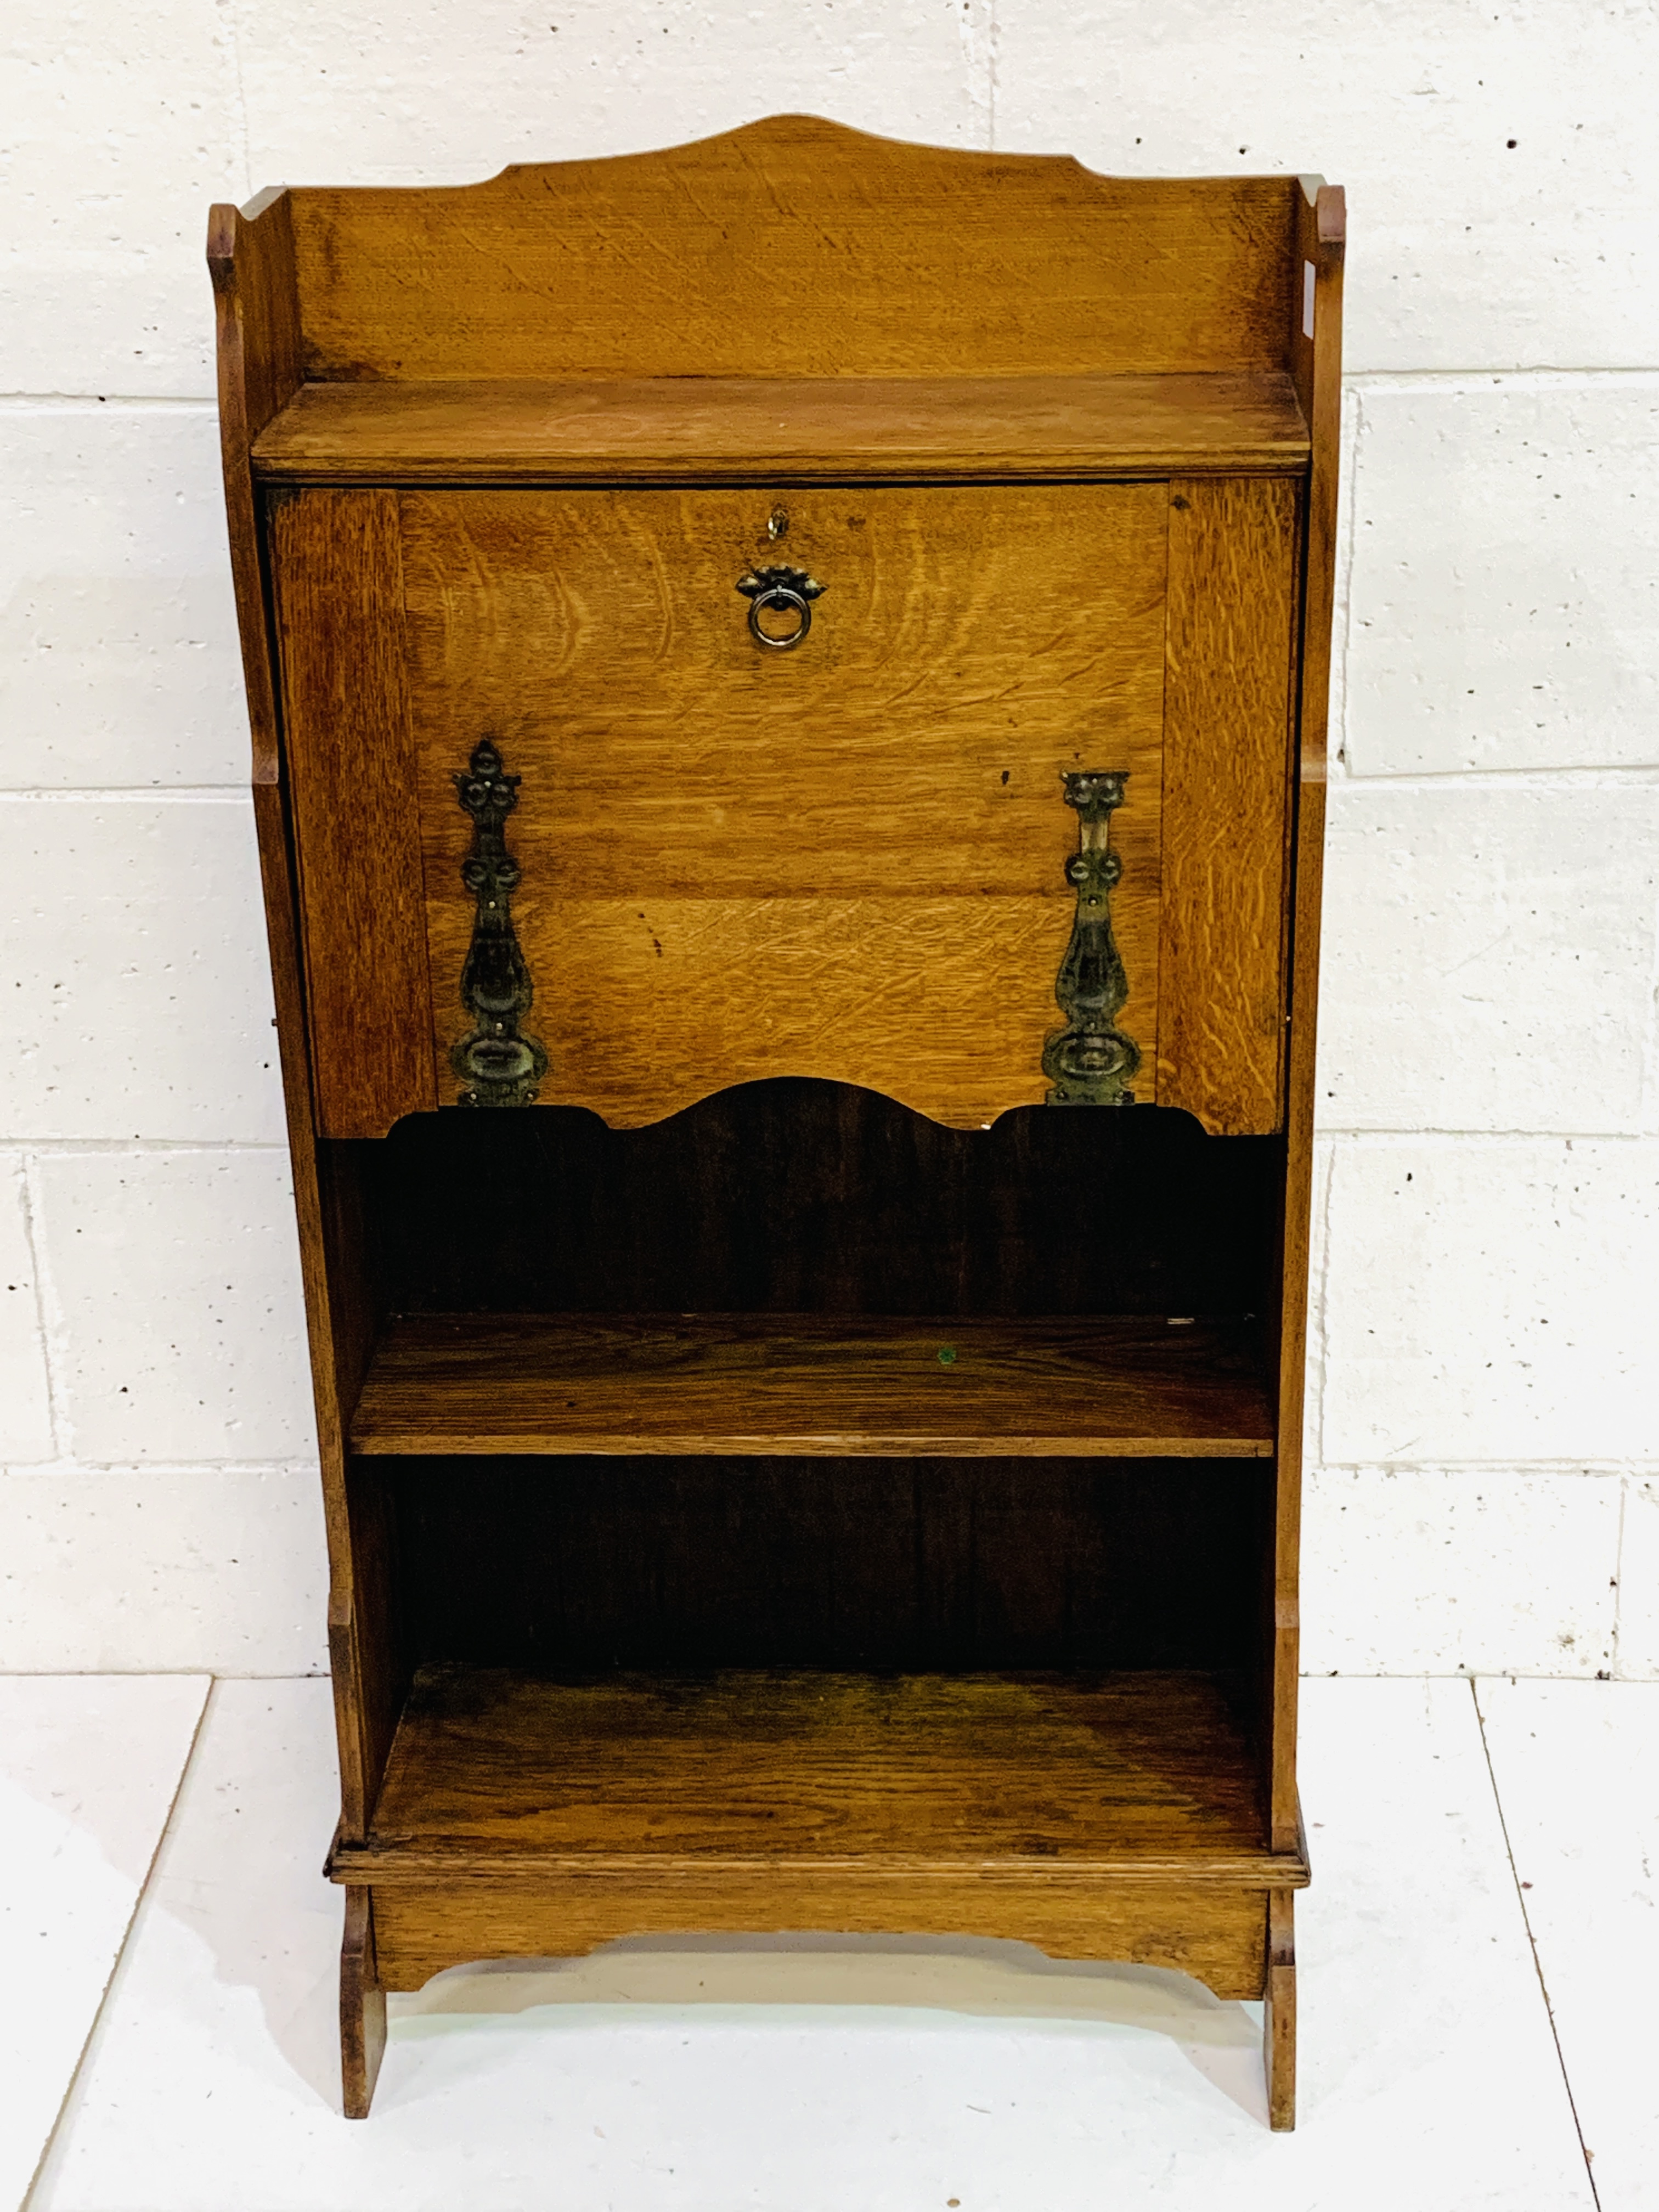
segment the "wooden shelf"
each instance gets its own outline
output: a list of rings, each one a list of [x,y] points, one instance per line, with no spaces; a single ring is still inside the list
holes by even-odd
[[[720,377],[581,380],[337,381],[302,385],[253,444],[256,475],[273,483],[740,481],[803,483],[885,474],[906,479],[1070,477],[1109,479],[1174,473],[1305,472],[1310,453],[1308,428],[1288,375],[1254,373],[911,379]]]
[[[401,1716],[368,1840],[336,1846],[329,1869],[335,1880],[425,1884],[450,1876],[712,1876],[726,1872],[954,1877],[983,1882],[1305,1883],[1304,1855],[1267,1851],[1258,1767],[1218,1679],[1198,1673],[910,1674],[728,1671],[698,1676],[625,1674],[575,1681],[546,1680],[518,1672],[446,1664],[421,1668]]]
[[[943,1319],[805,1315],[463,1315],[406,1316],[390,1323],[376,1348],[351,1428],[351,1449],[363,1454],[811,1454],[816,1455],[1271,1457],[1273,1447],[1271,1407],[1248,1324],[1135,1319]]]

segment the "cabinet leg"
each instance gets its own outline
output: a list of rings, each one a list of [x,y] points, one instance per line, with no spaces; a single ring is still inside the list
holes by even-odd
[[[374,1941],[371,1888],[349,1885],[345,1891],[345,1923],[341,1956],[340,2012],[343,2112],[348,2119],[368,2117],[385,2046],[386,2029],[386,1996],[379,1983]]]
[[[1293,1892],[1287,1889],[1269,1892],[1267,1956],[1264,2013],[1264,2055],[1269,2125],[1275,2132],[1293,2130],[1296,2118],[1296,1976],[1293,1918]]]

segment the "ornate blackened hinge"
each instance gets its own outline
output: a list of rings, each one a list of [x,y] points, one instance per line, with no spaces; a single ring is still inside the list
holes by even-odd
[[[1066,863],[1066,876],[1076,889],[1077,902],[1072,936],[1057,975],[1054,996],[1068,1025],[1048,1036],[1041,1063],[1052,1085],[1046,1102],[1051,1105],[1122,1105],[1134,1103],[1128,1087],[1140,1065],[1140,1050],[1114,1023],[1127,996],[1127,976],[1112,934],[1109,899],[1121,874],[1121,861],[1109,848],[1109,815],[1124,799],[1127,772],[1083,771],[1062,774],[1066,801],[1079,817],[1079,849]]]
[[[505,846],[504,823],[517,804],[520,776],[507,775],[495,744],[485,738],[472,751],[468,770],[453,775],[460,805],[473,820],[473,842],[459,873],[477,902],[472,935],[460,979],[460,999],[476,1024],[472,1032],[452,1047],[450,1065],[464,1085],[458,1103],[465,1106],[516,1106],[532,1104],[548,1065],[547,1054],[537,1039],[521,1034],[518,1024],[533,1004],[532,980],[512,924],[510,900],[520,882],[520,869]]]

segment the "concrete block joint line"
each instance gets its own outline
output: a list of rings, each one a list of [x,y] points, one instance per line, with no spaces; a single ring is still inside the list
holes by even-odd
[[[1122,174],[1322,168],[1349,187],[1348,342],[1321,1060],[1306,1601],[1310,1668],[1659,1678],[1659,1463],[1646,1407],[1659,1267],[1659,234],[1641,216],[1658,186],[1659,27],[1649,9],[1363,11],[1047,9],[1029,0],[856,0],[761,16],[733,0],[663,7],[387,15],[356,0],[328,15],[191,1],[141,21],[103,3],[75,36],[32,7],[12,33],[16,146],[0,228],[0,990],[13,1047],[0,1065],[0,1667],[307,1674],[319,1665],[322,1565],[301,1320],[246,777],[246,734],[221,507],[203,230],[207,204],[284,176],[368,183],[462,182],[515,161],[617,152],[698,137],[770,111],[813,109],[874,131],[1004,151],[1062,151]]]

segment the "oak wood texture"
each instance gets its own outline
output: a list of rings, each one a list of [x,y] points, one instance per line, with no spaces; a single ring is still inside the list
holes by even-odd
[[[803,1316],[427,1315],[393,1321],[376,1350],[351,1426],[352,1448],[360,1454],[628,1453],[974,1455],[1265,1457],[1273,1454],[1271,1414],[1248,1329],[1143,1322]]]
[[[1263,2024],[1265,2063],[1270,2128],[1276,2132],[1294,2129],[1296,2112],[1296,1968],[1294,1942],[1294,1892],[1288,1888],[1274,1888],[1268,1896],[1268,1942]]]
[[[301,386],[253,444],[256,472],[266,483],[616,483],[638,479],[812,483],[841,478],[1119,478],[1165,473],[1306,471],[1309,434],[1290,377],[1267,370],[1244,374],[978,377],[818,378],[748,375],[545,382],[484,378],[456,382],[313,382]]]
[[[819,1672],[671,1678],[624,1674],[578,1682],[451,1665],[417,1674],[368,1843],[333,1854],[335,1880],[374,1882],[382,1971],[390,1987],[413,1986],[458,1957],[577,1952],[619,1935],[724,1929],[892,1929],[1017,1936],[1066,1955],[1130,1957],[1191,1971],[1224,1995],[1261,1995],[1265,1966],[1263,1881],[1302,1882],[1305,1867],[1262,1852],[1259,1779],[1246,1742],[1217,1686],[1203,1675],[875,1677]]]
[[[348,2109],[368,2109],[386,1990],[468,1957],[572,1952],[621,1934],[814,1926],[1024,1936],[1054,1952],[1183,1966],[1226,1996],[1264,1996],[1271,2118],[1293,2114],[1297,1574],[1319,881],[1337,448],[1342,200],[1316,179],[1110,180],[1069,161],[903,147],[789,117],[664,154],[526,168],[443,191],[281,191],[211,219],[226,489],[322,1458],[348,1910],[340,1993]],[[508,1850],[426,1829],[389,1841],[375,1824],[436,1667],[455,1686],[493,1658],[540,1698],[578,1692],[624,1650],[646,1704],[684,1703],[689,1664],[749,1668],[718,1737],[759,1680],[847,1679],[855,1703],[915,1680],[1103,1684],[1085,1665],[1208,1686],[1217,1742],[1175,1701],[1146,1736],[1194,1760],[1167,1842],[1091,1862],[1047,1832],[1051,1781],[1092,1772],[1087,1756],[977,1765],[978,1789],[1055,1844],[992,1862],[800,1862],[757,1853]],[[970,1385],[975,1330],[1014,1330],[994,1391],[1042,1456],[991,1444],[811,1449],[558,1449],[349,1452],[369,1365],[447,1311],[489,1338],[510,1289],[538,1328],[570,1306],[584,1331],[648,1328],[651,1312],[744,1313],[771,1348],[789,1311],[898,1345],[908,1315],[937,1315]],[[1059,769],[1129,766],[1117,913],[1146,1101],[1187,1107],[1224,1167],[1116,1141],[1086,1160],[1029,1140],[1055,966],[1071,921]],[[467,833],[448,779],[487,727],[527,781],[511,828],[555,1103],[520,1117],[441,1115],[468,911],[456,872]],[[1176,1387],[1149,1355],[1092,1392],[1021,1316],[1071,1331],[1105,1311],[1133,1328],[1188,1312],[1268,1340],[1248,1421],[1209,1427],[1226,1378]],[[811,568],[829,586],[800,654],[749,647],[735,575],[766,558]],[[1158,1399],[1158,1456],[1049,1455],[1040,1432],[1067,1390],[1090,1410]],[[637,1822],[747,1805],[738,1783],[706,1796],[708,1743],[692,1784],[630,1800]],[[810,1824],[824,1800],[790,1783],[804,1732],[763,1732],[785,1811]],[[1188,1418],[1260,1455],[1193,1458],[1164,1433]],[[1249,1840],[1219,1838],[1229,1774],[1249,1784]],[[506,1764],[547,1773],[541,1709]],[[812,725],[810,680],[830,669],[832,720]],[[935,1711],[904,1776],[920,1778],[942,1731]],[[718,588],[690,602],[691,540]]]
[[[380,1696],[365,1693],[365,1668],[383,1680],[378,1622],[365,1623],[355,1603],[361,1561],[373,1573],[374,1539],[353,1523],[347,1495],[343,1431],[367,1364],[375,1319],[365,1276],[356,1179],[315,1136],[307,1055],[291,835],[283,787],[255,781],[252,797],[270,957],[304,1294],[330,1569],[327,1626],[338,1737],[343,1820],[349,1833],[362,1835],[379,1781],[403,1686],[384,1682]]]
[[[346,1324],[353,1287],[348,1279],[331,1284],[309,1080],[290,837],[283,792],[276,783],[254,781],[252,797],[283,1073],[330,1565],[327,1626],[339,1743],[343,1801],[354,1832],[361,1835],[369,1811],[355,1686],[357,1650],[352,1602],[352,1545],[344,1495],[344,1407],[355,1402],[361,1375],[350,1373],[351,1331]],[[342,1307],[337,1336],[335,1310],[337,1296]]]
[[[251,447],[301,386],[299,304],[289,200],[281,191],[262,197],[245,214],[223,203],[210,209],[206,256],[215,293],[221,445],[230,554],[252,743],[254,784],[275,784],[279,779],[278,715],[265,616],[264,574]]]
[[[307,1036],[291,805],[282,755],[275,640],[268,619],[267,583],[250,453],[251,442],[295,391],[300,380],[298,301],[287,198],[279,191],[264,194],[243,212],[222,205],[211,210],[207,255],[216,296],[222,450],[229,542],[252,741],[252,781],[304,1289],[330,1567],[328,1621],[340,1754],[343,1821],[349,1833],[362,1834],[404,1685],[386,1680],[377,1621],[363,1617],[354,1603],[360,1559],[374,1547],[353,1527],[346,1494],[343,1448],[344,1414],[356,1398],[373,1332],[349,1177],[343,1181],[318,1146]]]
[[[1191,372],[1283,368],[1296,179],[1289,177],[1172,180],[1104,178],[1070,160],[927,148],[869,137],[811,117],[777,117],[698,143],[635,156],[513,167],[485,183],[454,188],[290,191],[306,375],[313,380],[794,375],[823,377]]]
[[[318,1267],[326,1281],[326,1383],[317,1395],[330,1407],[327,1428],[319,1424],[325,1516],[331,1529],[331,1571],[327,1619],[331,1670],[335,1691],[345,1832],[361,1836],[377,1790],[408,1680],[397,1636],[392,1554],[396,1532],[383,1469],[346,1458],[343,1428],[357,1398],[382,1313],[369,1265],[361,1183],[337,1146],[313,1143],[308,1180],[314,1187]],[[302,1258],[313,1197],[307,1193],[301,1209]]]
[[[1290,356],[1314,435],[1313,459],[1306,496],[1296,736],[1297,743],[1294,883],[1290,921],[1286,1176],[1277,1271],[1280,1284],[1277,1327],[1279,1493],[1271,1630],[1273,1652],[1272,1821],[1276,1844],[1291,1848],[1299,1824],[1295,1762],[1299,1675],[1299,1574],[1302,1476],[1316,1066],[1316,1024],[1327,769],[1327,742],[1340,440],[1342,295],[1346,207],[1342,190],[1312,179],[1297,202],[1297,262],[1315,270],[1313,336],[1305,334],[1299,286]]]
[[[403,495],[404,568],[441,1100],[457,1095],[447,1053],[470,1024],[457,989],[474,918],[459,873],[471,832],[451,780],[485,729],[523,783],[507,838],[523,873],[514,919],[538,994],[530,1026],[550,1056],[542,1099],[590,1108],[619,1127],[653,1121],[728,1085],[788,1073],[872,1087],[956,1127],[977,1127],[1047,1092],[1040,1060],[1075,902],[1064,871],[1078,833],[1060,784],[1063,769],[1124,768],[1130,781],[1112,834],[1124,866],[1113,917],[1131,991],[1120,1020],[1155,1069],[1166,495],[1150,484],[1091,487],[416,493]],[[755,563],[786,560],[823,585],[805,644],[783,653],[755,644],[737,580]]]
[[[349,1735],[352,1771],[345,1793],[349,1812],[342,1832],[360,1837],[380,1787],[410,1675],[400,1623],[401,1572],[396,1562],[399,1517],[387,1468],[383,1462],[347,1459],[343,1486],[349,1538],[351,1610],[347,1621],[338,1624],[331,1604],[329,1627],[331,1673],[350,1686],[343,1718]]]
[[[507,1875],[737,1863],[854,1871],[1195,1881],[1306,1881],[1299,1858],[1268,1855],[1259,1772],[1221,1684],[1199,1673],[898,1674],[747,1669],[684,1675],[619,1673],[568,1680],[447,1662],[417,1670],[366,1844],[337,1850],[331,1869],[337,1880],[422,1881],[458,1862]]]
[[[1180,480],[1170,484],[1159,1047],[1158,1102],[1193,1110],[1213,1133],[1238,1133],[1275,1127],[1280,1118],[1284,1011],[1283,945],[1291,820],[1289,785],[1298,500],[1292,486],[1267,480]]]
[[[340,2007],[343,2113],[347,2118],[367,2118],[384,2052],[386,2032],[386,1993],[378,1969],[373,1896],[368,1887],[356,1886],[347,1887],[341,1960]]]
[[[915,1933],[1028,1942],[1054,1956],[1131,1961],[1190,1973],[1224,2000],[1261,1997],[1265,1902],[1261,1889],[1090,1880],[1074,1882],[1036,1875],[962,1882],[927,1875],[866,1876],[834,1871],[697,1870],[608,1878],[565,1873],[517,1886],[507,1881],[421,1887],[376,1883],[380,1972],[387,1989],[411,1991],[448,1966],[478,1959],[580,1955],[620,1936],[733,1932]]]
[[[413,806],[414,767],[401,617],[402,588],[397,495],[392,492],[309,490],[279,501],[272,521],[287,751],[292,773],[314,1091],[319,1128],[331,1137],[382,1133],[396,1118],[437,1103],[429,1054],[422,1048],[430,988],[421,920],[419,826]]]

